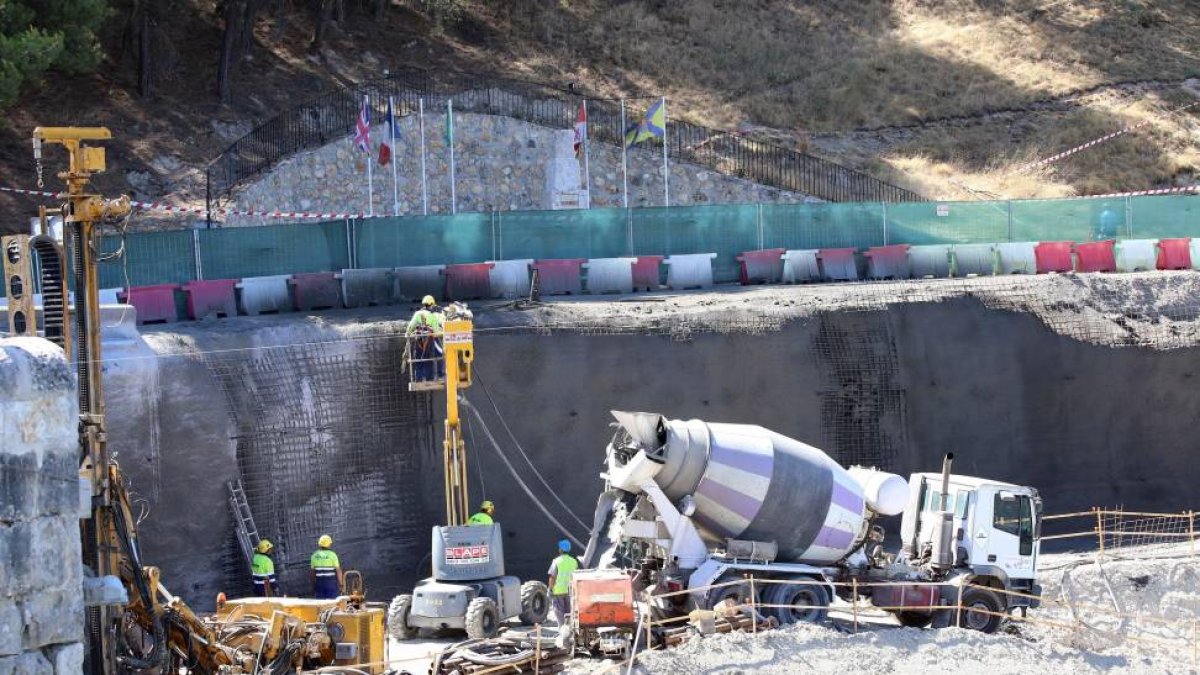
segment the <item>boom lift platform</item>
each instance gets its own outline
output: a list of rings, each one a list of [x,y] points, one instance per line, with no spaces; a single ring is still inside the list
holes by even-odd
[[[395,639],[412,639],[421,628],[465,630],[471,639],[495,636],[503,620],[519,616],[524,623],[542,623],[550,609],[547,586],[539,581],[520,582],[518,578],[505,574],[501,524],[466,526],[469,515],[466,447],[462,435],[458,393],[471,385],[473,356],[473,317],[464,304],[452,303],[447,309],[442,332],[445,377],[437,381],[410,381],[409,391],[445,391],[446,403],[444,462],[446,525],[432,528],[432,576],[420,582],[412,594],[396,595],[391,604],[388,617],[388,630]]]

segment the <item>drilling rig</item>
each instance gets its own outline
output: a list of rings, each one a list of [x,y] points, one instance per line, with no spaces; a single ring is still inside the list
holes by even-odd
[[[39,127],[32,133],[39,188],[43,186],[42,151],[46,145],[60,145],[68,152],[68,170],[56,174],[67,184],[60,209],[41,209],[41,233],[6,237],[0,242],[9,301],[9,330],[14,335],[37,336],[37,322],[32,300],[32,259],[37,259],[43,296],[43,337],[59,346],[77,366],[79,413],[80,477],[90,488],[90,513],[81,526],[86,612],[85,671],[91,675],[182,673],[201,675],[293,674],[303,668],[347,667],[346,672],[384,673],[384,607],[366,602],[361,575],[349,570],[349,594],[332,600],[285,598],[220,601],[217,616],[201,618],[162,585],[158,568],[144,565],[125,478],[108,448],[102,373],[98,264],[101,260],[99,230],[106,222],[127,222],[133,206],[126,195],[112,200],[88,191],[92,175],[106,170],[105,151],[94,142],[112,139],[107,128]],[[48,234],[47,215],[62,216],[64,247]],[[75,297],[74,312],[68,291],[66,264],[69,260]]]

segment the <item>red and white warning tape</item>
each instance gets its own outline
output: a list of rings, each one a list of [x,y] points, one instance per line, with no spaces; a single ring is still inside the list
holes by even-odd
[[[1024,171],[1045,166],[1082,151],[1096,146],[1137,130],[1150,124],[1155,120],[1147,120],[1097,138],[1075,147],[1040,160],[1022,166],[1019,170]],[[1200,105],[1200,101],[1197,101],[1172,110],[1168,114],[1178,113]]]
[[[392,217],[385,214],[373,214],[344,212],[338,213],[303,212],[273,210],[269,211],[225,209],[213,210],[212,216],[244,216],[286,219],[310,219],[333,220],[379,218]],[[130,201],[133,207],[151,211],[206,216],[208,211],[202,207],[177,206],[161,202],[152,202]],[[61,198],[63,194],[42,190],[30,190],[7,187],[0,187],[0,192],[57,198]]]

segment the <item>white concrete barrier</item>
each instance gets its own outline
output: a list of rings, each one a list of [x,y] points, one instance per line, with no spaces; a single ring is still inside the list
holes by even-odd
[[[1010,274],[1037,274],[1036,242],[1006,242],[996,244],[995,249],[997,254],[999,274],[1005,275]]]
[[[939,278],[949,277],[951,267],[950,263],[951,249],[950,245],[914,245],[909,248],[908,253],[912,278],[932,277]]]
[[[1157,269],[1158,245],[1158,239],[1126,239],[1115,242],[1115,257],[1116,267],[1119,272],[1150,271]]]
[[[782,257],[783,265],[782,279],[783,283],[800,283],[814,281],[820,281],[821,277],[817,256],[818,250],[786,250]]]
[[[633,292],[633,264],[637,262],[637,257],[624,257],[620,258],[611,258],[589,259],[583,266],[587,274],[587,291],[592,294],[611,293],[622,293],[627,294]]]
[[[428,265],[426,266],[416,266],[398,267],[393,269],[394,287],[394,297],[401,302],[418,302],[427,294],[439,299],[444,296],[444,282],[443,277],[444,265]]]
[[[717,253],[703,253],[699,254],[669,255],[664,262],[668,267],[667,286],[672,289],[701,288],[711,288],[713,283],[712,260],[716,258]]]
[[[489,280],[493,298],[510,298],[525,297],[529,295],[531,282],[530,267],[533,263],[533,259],[517,259],[513,260],[487,261],[493,263],[493,267],[489,271]]]
[[[338,276],[342,284],[344,301],[347,308],[362,307],[373,305],[386,305],[393,304],[394,300],[393,279],[394,275],[393,268],[370,268],[366,269],[343,269]]]
[[[976,275],[991,275],[995,274],[996,265],[995,250],[994,244],[959,244],[952,247],[954,262],[954,276],[961,277]]]
[[[239,291],[239,300],[240,310],[245,314],[252,316],[264,313],[276,312],[280,313],[293,311],[293,304],[290,296],[288,282],[290,275],[274,275],[272,276],[250,277],[243,278],[236,286]]]

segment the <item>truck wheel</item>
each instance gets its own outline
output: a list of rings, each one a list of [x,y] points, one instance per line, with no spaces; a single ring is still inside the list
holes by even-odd
[[[473,600],[469,603],[465,617],[465,629],[469,638],[478,639],[494,637],[498,632],[500,621],[499,612],[495,601],[486,597],[480,597]]]
[[[531,625],[543,623],[548,615],[550,606],[548,590],[545,584],[539,581],[530,581],[523,583],[520,590],[521,612],[519,617],[523,624]]]
[[[989,634],[996,632],[999,628],[1003,620],[1004,605],[999,596],[991,590],[979,588],[967,588],[962,595],[962,607],[959,620],[959,626]]]
[[[900,624],[905,627],[916,628],[926,628],[932,623],[933,617],[932,613],[912,611],[899,611],[894,614]]]
[[[416,637],[418,631],[408,625],[408,619],[411,611],[413,595],[397,595],[391,603],[388,611],[387,620],[388,631],[391,637],[398,640],[407,640]]]
[[[722,601],[728,599],[732,599],[739,603],[744,602],[749,594],[749,588],[748,584],[741,576],[733,574],[727,574],[717,579],[712,585],[717,586],[728,583],[731,585],[709,590],[709,602],[708,606],[710,609]],[[730,582],[743,582],[739,584],[734,584]]]
[[[815,583],[774,584],[765,594],[767,600],[766,604],[782,606],[770,608],[770,613],[776,617],[781,624],[808,622],[819,623],[825,620],[830,600],[828,590],[822,585]],[[815,582],[810,578],[801,578],[796,581]],[[783,607],[782,605],[797,606],[801,607]]]

